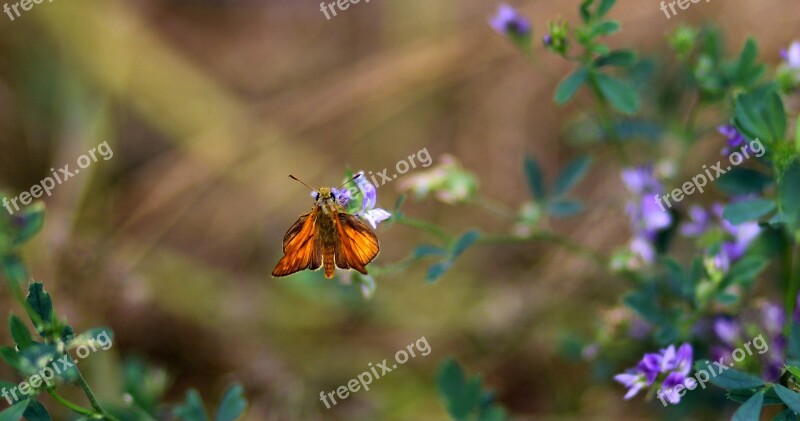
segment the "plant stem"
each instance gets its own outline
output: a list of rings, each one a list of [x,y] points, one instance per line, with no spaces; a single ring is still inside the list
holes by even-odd
[[[793,257],[789,254],[789,259],[793,259],[791,266],[792,268],[791,273],[791,277],[789,281],[786,301],[787,317],[792,317],[796,309],[798,292],[800,294],[800,248],[795,240]]]
[[[110,421],[121,421],[113,416],[107,413],[100,405],[90,387],[83,376],[80,370],[76,366],[75,369],[78,374],[78,381],[85,394],[89,400],[92,406],[95,410],[97,414]]]
[[[407,217],[403,215],[401,217],[393,220],[395,223],[424,231],[440,238],[446,243],[450,241],[451,237],[441,228],[432,223]]]
[[[91,417],[95,417],[96,415],[95,411],[83,407],[68,400],[60,395],[53,389],[48,388],[46,392],[61,404],[71,410],[79,414]]]

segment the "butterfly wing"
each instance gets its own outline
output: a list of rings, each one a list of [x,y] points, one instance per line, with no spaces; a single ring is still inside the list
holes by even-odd
[[[378,254],[380,249],[378,238],[369,226],[356,217],[341,211],[335,219],[338,239],[336,243],[335,256],[336,264],[339,268],[346,269],[354,269],[363,274],[367,274],[366,267]]]
[[[321,266],[322,260],[322,254],[319,240],[318,229],[316,222],[316,213],[319,208],[315,208],[311,213],[303,215],[293,224],[284,237],[283,244],[284,255],[280,260],[271,274],[276,277],[280,277],[287,276],[302,270],[307,269],[316,270]]]

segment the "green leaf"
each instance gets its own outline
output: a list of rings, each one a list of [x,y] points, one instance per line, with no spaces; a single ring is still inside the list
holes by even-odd
[[[751,283],[750,282],[754,279],[762,272],[767,265],[768,261],[762,257],[758,256],[748,256],[736,262],[731,268],[722,283],[724,288],[731,285]]]
[[[791,365],[786,365],[785,368],[798,380],[800,380],[800,367],[795,366]]]
[[[723,212],[723,217],[734,225],[739,225],[749,221],[756,220],[765,215],[773,211],[776,207],[776,205],[773,201],[765,199],[755,199],[753,200],[743,201],[726,206]]]
[[[795,142],[795,146],[797,151],[800,152],[800,115],[798,115],[796,125]]]
[[[34,344],[34,342],[28,329],[20,318],[12,314],[9,319],[9,328],[13,339],[19,350],[24,350]]]
[[[737,98],[734,114],[734,122],[740,132],[752,140],[758,139],[767,143],[772,143],[783,140],[786,130],[786,117],[783,102],[772,86],[766,86],[749,93],[741,94]]]
[[[616,50],[611,52],[607,55],[603,56],[597,58],[594,63],[596,67],[610,66],[625,67],[630,67],[636,64],[637,58],[635,52],[628,50]]]
[[[790,329],[787,347],[787,354],[789,358],[797,360],[800,359],[800,325],[792,321]]]
[[[445,256],[450,253],[446,250],[436,246],[423,244],[415,248],[413,255],[413,259],[419,259],[424,258],[430,256]]]
[[[619,111],[626,114],[632,114],[638,111],[640,104],[638,94],[632,87],[615,78],[600,72],[593,72],[592,76],[598,88],[603,95],[614,108]]]
[[[735,69],[731,77],[736,85],[744,88],[748,88],[756,84],[766,70],[766,66],[757,62],[758,47],[756,42],[753,38],[749,38],[746,42],[738,61],[735,65]]]
[[[247,406],[247,402],[243,396],[244,388],[240,385],[236,384],[231,386],[225,393],[214,421],[233,421],[239,418],[244,412]]]
[[[587,23],[591,20],[592,15],[590,9],[591,6],[594,2],[594,0],[583,0],[579,8],[581,17],[584,22]]]
[[[601,36],[610,35],[619,31],[620,27],[619,22],[615,21],[605,21],[599,23],[592,28],[592,36]]]
[[[464,234],[456,243],[453,249],[453,258],[460,256],[468,248],[478,240],[480,236],[480,232],[476,230],[472,230]]]
[[[572,99],[578,90],[584,83],[589,73],[587,67],[581,67],[560,82],[555,92],[554,99],[557,105],[564,105]]]
[[[710,382],[724,389],[747,389],[756,388],[764,385],[764,381],[760,378],[753,375],[730,368],[715,376],[711,376]],[[718,369],[713,365],[708,365],[703,362],[698,361],[695,365],[695,369],[698,371],[706,371],[708,374],[712,372],[717,373]]]
[[[785,405],[773,388],[764,388],[763,390],[757,389],[745,389],[731,390],[727,391],[726,395],[729,399],[740,403],[744,403],[757,393],[764,393],[764,398],[763,405]]]
[[[779,183],[779,198],[782,212],[785,214],[785,219],[789,221],[789,225],[796,230],[800,224],[800,161],[795,161],[786,171],[783,175]]]
[[[454,359],[447,359],[440,367],[437,377],[437,384],[446,408],[451,416],[456,420],[465,420],[477,409],[481,402],[481,384],[480,379],[476,377],[467,381],[462,368]]]
[[[773,387],[775,391],[782,401],[791,409],[796,413],[800,413],[800,394],[789,389],[779,384],[774,384]]]
[[[2,412],[0,412],[0,421],[20,421],[28,406],[30,402],[28,399],[26,399],[16,403]]]
[[[447,397],[457,397],[459,394],[465,382],[465,375],[462,368],[458,362],[451,358],[449,358],[441,364],[437,377],[437,384],[440,392]]]
[[[772,421],[797,421],[797,415],[790,409],[786,409],[778,414],[777,416],[772,419]]]
[[[597,18],[601,18],[605,16],[615,4],[616,0],[601,0],[601,2],[598,8],[596,15]]]
[[[764,394],[760,392],[755,394],[736,411],[732,417],[732,421],[759,421],[764,399]]]
[[[29,421],[52,421],[52,419],[46,408],[37,400],[31,400],[29,405],[24,413],[24,417]]]
[[[591,164],[591,159],[587,156],[581,156],[570,163],[559,176],[555,184],[554,191],[556,195],[561,195],[566,193],[570,190],[580,181],[584,178]]]
[[[539,165],[533,156],[527,156],[524,162],[524,168],[529,188],[534,198],[539,201],[544,201],[546,198],[546,190],[545,190],[543,177]]]
[[[19,371],[22,371],[22,366],[21,355],[14,347],[4,346],[0,348],[0,357],[5,363]]]
[[[17,214],[17,221],[16,225],[17,229],[14,235],[13,242],[13,246],[19,246],[25,243],[38,233],[44,225],[45,213],[44,203],[40,202],[36,202],[29,207],[23,210]]]
[[[192,389],[187,393],[187,397],[183,404],[175,408],[175,415],[184,421],[208,421],[208,417],[203,405],[202,399],[196,390]]]
[[[717,187],[724,193],[730,196],[742,196],[754,194],[761,194],[764,189],[772,183],[772,178],[764,173],[754,170],[746,168],[734,168],[726,173],[716,180]]]
[[[582,212],[584,208],[581,202],[574,200],[559,199],[549,202],[547,205],[547,210],[550,215],[561,218],[566,218],[574,216]]]
[[[452,265],[452,261],[448,259],[442,262],[433,265],[429,267],[427,273],[426,280],[429,283],[437,282],[436,281],[443,276]]]
[[[42,282],[34,282],[29,285],[28,291],[28,295],[26,300],[33,310],[44,323],[51,323],[54,321],[52,300],[49,294],[44,290]],[[36,326],[39,333],[43,335],[45,334],[43,326]]]

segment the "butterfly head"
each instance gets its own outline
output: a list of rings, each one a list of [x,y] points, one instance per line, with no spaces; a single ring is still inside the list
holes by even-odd
[[[316,201],[320,205],[336,201],[336,197],[334,193],[331,188],[327,187],[320,187],[315,195]]]

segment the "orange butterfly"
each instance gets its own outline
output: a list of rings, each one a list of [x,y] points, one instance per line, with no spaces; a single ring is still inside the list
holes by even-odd
[[[336,266],[342,269],[354,269],[363,274],[367,274],[366,266],[378,255],[380,249],[377,237],[370,227],[355,216],[347,213],[337,201],[332,188],[323,187],[316,191],[316,200],[312,211],[299,217],[285,235],[283,241],[283,255],[271,274],[275,277],[287,276],[305,269],[317,270],[323,265],[326,279],[333,278]],[[305,183],[290,174],[291,178],[311,188]],[[361,173],[349,180],[346,184],[358,178]]]

